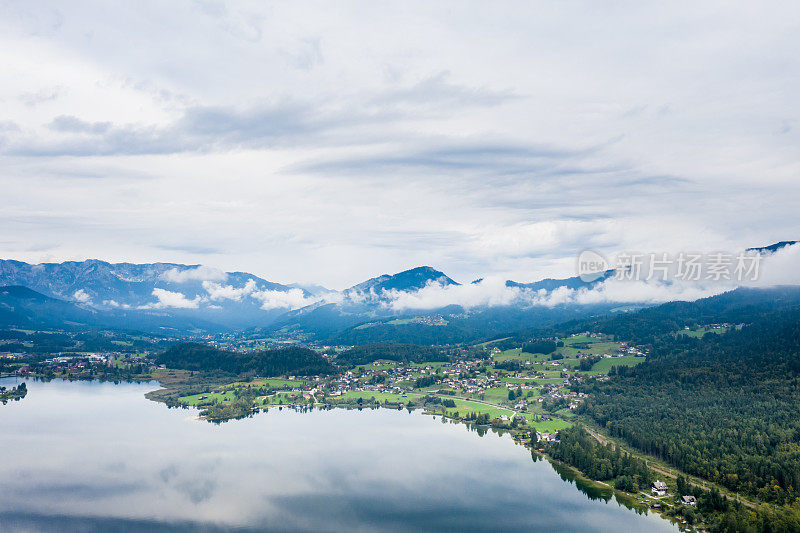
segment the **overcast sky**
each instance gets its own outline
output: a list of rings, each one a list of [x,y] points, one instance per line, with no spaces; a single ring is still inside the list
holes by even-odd
[[[203,263],[220,269],[248,271],[278,282],[317,282],[336,288],[419,265],[431,265],[462,282],[489,274],[523,281],[574,275],[575,256],[587,247],[609,253],[621,251],[735,250],[798,237],[800,178],[800,4],[793,2],[531,2],[184,2],[24,2],[0,3],[0,256],[33,262],[96,258],[112,261]]]

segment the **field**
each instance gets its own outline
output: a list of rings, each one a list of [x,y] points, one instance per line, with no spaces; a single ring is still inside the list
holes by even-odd
[[[523,384],[533,384],[536,378],[532,377],[523,377],[519,378],[513,377],[505,377],[501,379],[504,383]]]
[[[573,424],[567,421],[559,419],[554,419],[546,421],[529,421],[530,425],[534,427],[538,432],[545,432],[552,433],[564,428],[571,427]]]
[[[230,403],[236,398],[233,389],[228,389],[223,391],[198,394],[180,397],[179,400],[182,404],[191,406],[200,407],[217,403],[225,404]],[[269,395],[264,398],[267,405],[274,405],[291,404],[302,398],[302,392],[295,393],[283,391]],[[257,405],[263,405],[262,400],[258,400]]]
[[[647,357],[631,356],[621,356],[623,357],[604,358],[594,364],[590,372],[593,374],[602,373],[607,374],[610,370],[612,366],[633,366],[641,363],[645,361]]]
[[[375,391],[348,391],[337,397],[331,397],[336,401],[356,400],[361,397],[365,402],[373,398],[377,401],[382,403],[388,401],[394,403],[406,403],[422,397],[425,395],[418,393],[408,393],[405,398],[400,394],[387,392]]]
[[[448,408],[446,411],[448,416],[452,416],[457,411],[461,417],[468,413],[487,414],[492,418],[499,417],[503,415],[510,417],[514,414],[513,410],[495,406],[475,401],[467,400],[455,399],[456,407],[454,408]]]
[[[596,338],[585,335],[574,335],[560,340],[564,342],[565,346],[569,346],[573,344],[580,343],[590,343],[601,342]]]
[[[410,368],[420,368],[424,369],[426,367],[430,367],[433,369],[442,368],[445,363],[443,362],[426,362],[422,363],[411,363],[407,365]]]
[[[264,382],[272,388],[289,387],[300,387],[308,382],[304,380],[293,380],[274,378],[263,379]]]
[[[499,387],[495,388],[491,388],[487,389],[483,394],[483,400],[493,403],[499,404],[508,401],[508,389],[505,387]]]
[[[560,350],[563,355],[573,357],[579,353],[586,355],[617,354],[622,344],[615,342],[599,342],[594,339],[589,339],[589,341],[582,341],[589,343],[587,348],[575,348],[574,344],[580,344],[580,342],[572,342],[568,344],[565,341],[565,347],[561,348]]]
[[[718,334],[725,333],[730,327],[719,326],[721,327],[702,327],[695,330],[680,330],[675,333],[697,338],[701,337],[707,333],[713,333]]]
[[[476,344],[476,346],[483,347],[505,340],[509,339],[511,337],[502,337],[504,338],[496,339]]]
[[[564,382],[564,378],[558,377],[548,377],[546,378],[505,378],[503,380],[511,383],[532,384],[539,386],[547,384],[561,384]]]
[[[556,360],[563,366],[567,368],[572,368],[578,365],[577,354],[588,355],[617,354],[621,347],[621,343],[608,341],[603,339],[597,339],[583,335],[561,339],[565,346],[556,349],[555,353],[562,355],[564,359]],[[494,356],[495,362],[501,362],[509,360],[518,360],[522,362],[528,361],[541,363],[551,360],[551,354],[533,354],[522,352],[521,348],[515,348],[506,350]],[[576,344],[587,344],[587,347],[575,347]]]
[[[362,364],[363,365],[358,365],[355,367],[364,371],[369,370],[384,370],[396,367],[396,362],[379,360],[374,363]]]
[[[229,403],[235,399],[233,392],[229,390],[223,393],[213,392],[192,395],[188,396],[180,397],[179,400],[183,404],[191,406],[197,406],[203,404],[210,404],[215,401],[218,403]]]
[[[532,354],[521,351],[521,347],[512,349],[506,350],[494,356],[494,360],[497,362],[501,362],[515,359],[522,362],[529,361],[547,361],[550,359],[550,355],[538,354]]]
[[[386,322],[386,324],[391,325],[405,325],[420,322],[416,319],[412,318],[407,318],[403,319],[395,319],[388,322]]]
[[[565,358],[554,362],[560,363],[561,367],[572,370],[580,364],[580,360],[578,357],[574,357],[570,356],[569,358]]]
[[[246,382],[235,382],[228,387],[233,388],[240,388],[249,386],[258,387],[268,386],[273,389],[288,388],[300,388],[309,382],[305,380],[291,380],[279,378],[261,378]]]
[[[267,405],[281,405],[290,404],[294,403],[303,398],[302,393],[279,392],[268,396],[267,395],[264,399]]]

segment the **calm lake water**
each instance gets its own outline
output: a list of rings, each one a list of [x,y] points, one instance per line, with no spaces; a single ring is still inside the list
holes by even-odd
[[[534,461],[529,451],[490,431],[482,436],[464,425],[447,422],[416,412],[381,410],[337,410],[302,413],[275,409],[251,418],[215,425],[195,419],[197,411],[171,409],[145,399],[143,395],[157,385],[25,380],[29,391],[26,399],[0,406],[0,528],[1,532],[58,531],[212,532],[221,531],[467,531],[471,530],[614,531],[678,531],[670,523],[654,515],[638,514],[612,499],[607,501],[563,478],[547,461]],[[18,380],[7,378],[0,385],[11,386]]]

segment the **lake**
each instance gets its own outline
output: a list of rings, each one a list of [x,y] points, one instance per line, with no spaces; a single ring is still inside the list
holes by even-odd
[[[143,397],[159,385],[27,380],[28,396],[0,407],[0,530],[7,532],[56,531],[184,532],[251,531],[466,531],[478,530],[603,531],[678,531],[675,526],[653,514],[640,514],[593,490],[579,487],[545,460],[534,460],[527,449],[489,430],[482,436],[474,429],[417,412],[384,410],[272,411],[218,425],[196,420],[196,410],[172,409]],[[20,380],[3,377],[0,385],[12,386]]]

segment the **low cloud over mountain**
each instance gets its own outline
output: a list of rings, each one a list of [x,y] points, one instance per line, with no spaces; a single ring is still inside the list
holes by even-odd
[[[68,301],[95,313],[124,311],[152,317],[154,322],[165,316],[194,318],[226,328],[262,327],[297,331],[313,337],[322,337],[359,324],[388,320],[393,317],[436,316],[444,317],[510,313],[520,320],[532,313],[557,315],[566,309],[579,314],[625,305],[644,306],[675,300],[694,300],[727,291],[740,286],[765,287],[800,284],[800,243],[786,242],[737,254],[725,254],[729,271],[714,276],[712,265],[706,265],[711,274],[698,275],[695,279],[681,279],[678,262],[669,263],[660,277],[649,275],[646,270],[652,265],[645,261],[638,276],[630,275],[632,267],[607,270],[594,279],[586,280],[577,277],[520,283],[497,277],[486,277],[467,284],[460,284],[440,271],[427,266],[375,277],[341,291],[333,291],[318,287],[312,292],[301,287],[278,284],[244,272],[225,272],[201,265],[109,263],[97,260],[33,265],[16,261],[0,261],[0,286],[24,286],[50,297]],[[744,279],[736,279],[736,261],[749,260],[760,253],[757,269]],[[703,257],[709,261],[718,259],[713,253]]]

